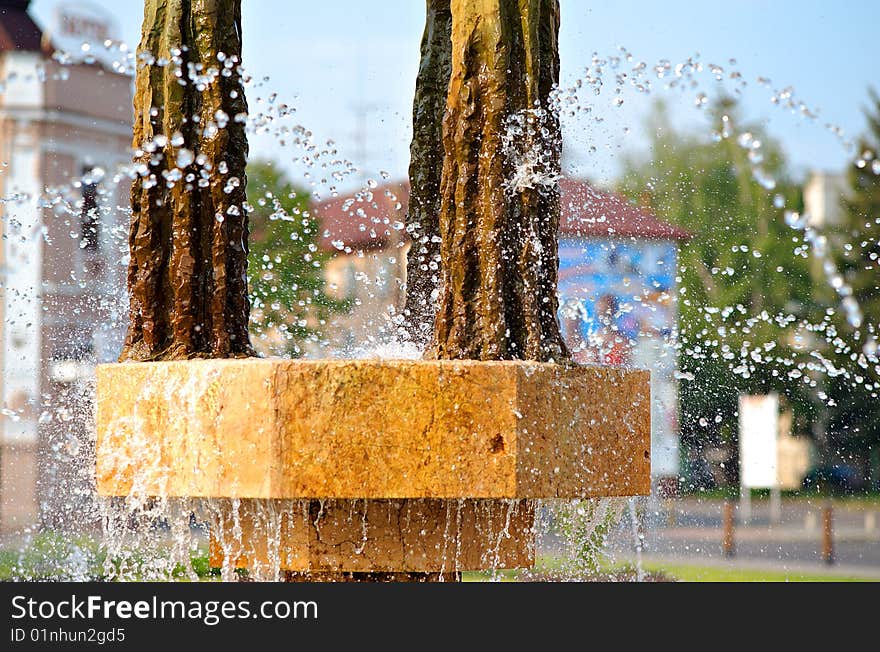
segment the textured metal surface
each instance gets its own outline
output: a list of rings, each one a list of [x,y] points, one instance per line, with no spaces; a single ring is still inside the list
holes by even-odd
[[[130,325],[120,360],[148,360],[252,355],[248,334],[249,301],[247,295],[247,218],[245,202],[247,143],[244,124],[235,117],[248,111],[238,65],[225,66],[241,57],[241,0],[146,0],[135,92],[133,143],[137,162],[147,167],[134,181],[131,194],[132,213],[129,240],[131,258],[129,267]],[[181,178],[169,184],[165,173],[175,169],[182,147],[192,152],[192,161],[180,167]],[[153,153],[142,148],[160,135],[168,140]],[[178,133],[183,144],[172,142]]]

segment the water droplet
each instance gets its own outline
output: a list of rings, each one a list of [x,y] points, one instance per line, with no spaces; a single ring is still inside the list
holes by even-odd
[[[773,190],[776,186],[776,181],[774,178],[761,168],[755,167],[752,171],[753,178],[756,180],[759,185],[768,190]]]
[[[195,159],[194,154],[191,150],[185,148],[181,148],[177,151],[176,158],[176,164],[178,168],[185,168],[189,166],[193,163]]]
[[[786,210],[784,214],[784,222],[790,227],[794,229],[801,230],[805,228],[808,220],[807,215],[802,215],[795,211]]]

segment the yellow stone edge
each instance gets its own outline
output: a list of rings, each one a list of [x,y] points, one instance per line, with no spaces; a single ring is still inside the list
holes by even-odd
[[[294,365],[310,365],[329,370],[353,365],[396,368],[412,365],[427,365],[433,368],[497,370],[504,377],[514,373],[516,397],[514,412],[519,424],[505,437],[516,451],[514,476],[504,475],[490,487],[482,480],[473,492],[463,485],[459,491],[433,492],[422,489],[416,492],[382,491],[381,482],[369,492],[304,495],[279,490],[288,483],[281,473],[283,450],[275,431],[267,434],[266,446],[273,451],[258,490],[239,491],[228,483],[206,490],[188,483],[195,491],[179,491],[170,487],[180,474],[181,459],[163,460],[167,466],[155,472],[159,482],[143,488],[142,495],[260,498],[374,498],[583,498],[603,496],[647,495],[650,491],[650,375],[649,371],[591,366],[569,366],[517,361],[317,360],[245,359],[241,360],[203,360],[99,365],[97,372],[97,445],[99,494],[109,496],[130,495],[136,489],[122,477],[100,473],[103,461],[118,454],[108,436],[107,415],[126,409],[126,395],[113,385],[121,369],[126,375],[145,379],[163,371],[172,376],[176,365],[200,365],[220,375],[217,386],[222,388],[223,368],[251,367],[271,392],[278,368]],[[610,427],[587,458],[576,457],[590,439],[559,436],[561,424],[547,417],[562,405],[571,406],[581,402],[588,407],[585,414],[599,415]],[[574,393],[540,391],[549,380]],[[141,454],[130,462],[143,468],[157,461]],[[160,450],[167,442],[147,437],[148,445]],[[540,441],[553,443],[552,448],[536,446]],[[267,410],[275,410],[275,404],[267,397]],[[608,458],[611,466],[591,463]],[[352,461],[341,461],[338,467],[344,470]],[[176,378],[185,382],[188,373]],[[142,431],[132,438],[145,437]]]

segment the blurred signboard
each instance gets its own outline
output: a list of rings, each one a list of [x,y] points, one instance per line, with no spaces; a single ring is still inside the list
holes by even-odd
[[[46,31],[46,35],[53,49],[63,54],[63,60],[73,63],[89,63],[98,62],[110,67],[120,56],[118,52],[114,52],[111,45],[118,42],[119,29],[113,17],[104,9],[90,2],[64,2],[57,6],[53,15],[53,20]]]
[[[739,403],[740,484],[745,488],[776,488],[778,481],[778,443],[779,421],[779,398],[777,393],[764,395],[740,395]]]

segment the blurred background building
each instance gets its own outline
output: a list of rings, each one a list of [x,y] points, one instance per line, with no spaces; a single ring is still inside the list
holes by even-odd
[[[127,203],[127,184],[109,182],[113,173],[130,159],[132,84],[129,75],[119,74],[97,56],[74,63],[53,57],[56,50],[81,49],[82,42],[101,43],[114,37],[113,18],[82,3],[59,6],[52,24],[43,29],[30,18],[27,1],[0,0],[0,124],[0,196],[8,198],[0,207],[2,237],[0,277],[0,398],[0,530],[18,530],[59,514],[56,507],[63,503],[66,510],[75,509],[77,492],[87,495],[82,470],[71,468],[81,446],[89,445],[83,429],[91,422],[89,402],[81,398],[96,361],[110,360],[118,354],[119,334],[109,313],[119,310],[119,288],[124,287],[123,269],[120,265],[119,230],[125,214],[116,208]]]
[[[836,226],[840,224],[843,213],[841,202],[847,191],[846,175],[821,171],[813,171],[808,176],[803,191],[805,211],[809,218],[810,225],[819,229]]]
[[[388,328],[392,311],[403,306],[406,269],[406,255],[409,248],[409,240],[404,228],[409,197],[409,182],[402,181],[317,203],[312,207],[320,221],[321,247],[333,256],[325,267],[327,291],[334,299],[350,302],[352,310],[332,317],[332,326],[325,334],[325,341],[330,350],[349,355],[357,353],[360,347],[368,345],[367,337],[375,337]]]

